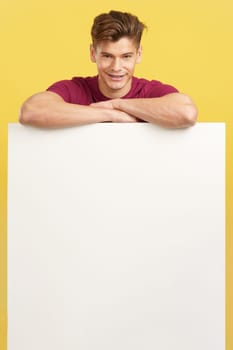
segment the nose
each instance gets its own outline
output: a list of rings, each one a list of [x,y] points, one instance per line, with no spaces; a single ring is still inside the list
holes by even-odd
[[[121,62],[120,58],[115,58],[112,64],[112,68],[114,71],[118,71],[121,70]]]

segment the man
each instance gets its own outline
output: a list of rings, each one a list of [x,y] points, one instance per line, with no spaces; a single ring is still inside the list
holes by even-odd
[[[60,127],[80,125],[101,122],[131,122],[144,121],[154,123],[162,126],[176,128],[188,127],[194,125],[197,117],[197,109],[189,96],[181,93],[175,88],[155,80],[150,81],[134,77],[135,65],[141,61],[142,53],[141,38],[145,25],[139,21],[136,16],[118,11],[111,11],[107,13],[101,14],[95,18],[91,31],[92,41],[90,48],[90,58],[96,64],[98,75],[94,77],[76,77],[71,80],[62,80],[49,87],[47,91],[36,94],[25,101],[21,108],[19,119],[21,123],[42,127]]]

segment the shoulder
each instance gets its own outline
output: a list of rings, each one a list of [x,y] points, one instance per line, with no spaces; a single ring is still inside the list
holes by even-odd
[[[47,90],[50,90],[55,88],[55,87],[63,89],[69,89],[76,88],[76,89],[80,87],[90,86],[96,82],[97,82],[97,77],[74,77],[71,79],[67,79],[58,81],[49,86]]]
[[[65,101],[69,103],[86,104],[90,104],[91,102],[90,98],[91,94],[90,90],[92,86],[94,86],[97,79],[97,77],[74,77],[71,79],[61,80],[54,83],[46,89],[48,90],[46,91],[51,91],[56,93],[60,95],[64,100]]]
[[[81,77],[77,76],[79,77],[73,77],[70,81],[75,84],[79,86],[91,86],[96,84],[98,80],[97,76],[95,76],[89,77],[91,76],[85,77]]]
[[[144,98],[151,97],[160,97],[170,93],[177,92],[178,92],[178,89],[173,86],[169,84],[164,83],[158,80],[149,80],[142,78],[138,78],[134,77],[133,80],[132,89],[131,89],[133,93],[141,95],[136,97],[140,97]]]

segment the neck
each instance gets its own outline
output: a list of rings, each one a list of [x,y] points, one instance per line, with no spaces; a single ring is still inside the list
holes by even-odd
[[[105,85],[98,77],[98,86],[101,93],[106,97],[112,99],[120,98],[128,94],[132,86],[132,79],[122,88],[116,88],[114,89]]]

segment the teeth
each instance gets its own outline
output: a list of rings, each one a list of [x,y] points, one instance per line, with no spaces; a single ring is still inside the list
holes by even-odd
[[[124,76],[122,75],[118,76],[114,75],[112,75],[110,74],[111,77],[116,78],[122,78]]]

